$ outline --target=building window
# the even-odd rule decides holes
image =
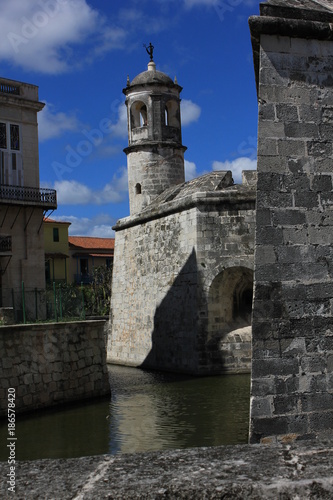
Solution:
[[[80,268],[81,276],[85,276],[88,275],[88,259],[84,258],[81,258],[80,261]]]
[[[20,126],[16,125],[10,124],[10,149],[15,151],[19,151],[20,149],[19,127]]]
[[[19,125],[13,124],[3,123],[3,121],[0,125],[0,149],[15,151],[20,151],[20,129]]]
[[[142,193],[142,191],[141,184],[137,183],[135,187],[135,194],[138,195]]]
[[[0,148],[2,149],[6,149],[7,147],[7,141],[6,124],[4,123],[0,123]]]
[[[23,186],[23,163],[21,151],[20,129],[19,125],[1,122],[0,126],[0,183],[2,184],[14,186]]]
[[[59,229],[57,228],[53,228],[53,241],[55,242],[59,242]]]

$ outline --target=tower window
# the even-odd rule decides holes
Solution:
[[[165,124],[166,126],[170,126],[178,128],[180,128],[180,116],[179,103],[175,100],[168,100],[170,101],[166,102],[165,109]]]
[[[143,105],[140,111],[140,126],[146,126],[147,124],[147,109],[145,105]]]
[[[139,183],[137,183],[135,187],[135,194],[138,195],[142,193],[142,191],[141,184]]]
[[[148,121],[147,108],[146,104],[141,101],[137,101],[132,104],[131,109],[131,129],[140,127],[147,126]]]

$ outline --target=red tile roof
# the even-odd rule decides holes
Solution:
[[[64,224],[71,225],[71,222],[62,221],[50,219],[51,218],[45,218],[44,216],[43,221],[45,223],[51,223],[55,224],[53,223]]]
[[[91,237],[73,236],[69,236],[68,239],[70,247],[77,249],[98,250],[113,250],[115,241],[114,238],[101,238]]]

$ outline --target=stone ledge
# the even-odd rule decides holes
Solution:
[[[290,445],[273,446],[255,445],[250,446],[246,445],[166,451],[141,454],[127,454],[115,456],[100,456],[63,460],[45,460],[16,463],[16,499],[54,498],[84,500],[99,498],[118,499],[205,499],[230,498],[234,499],[292,499],[296,498],[309,499],[333,499],[333,478],[332,474],[333,454],[333,437],[314,442],[297,442]],[[8,490],[4,479],[0,485],[0,498],[9,498],[13,496]],[[5,478],[8,471],[8,463],[0,463],[1,477]]]
[[[209,206],[218,206],[222,210],[242,209],[245,205],[248,210],[248,204],[253,204],[254,209],[256,198],[256,187],[252,185],[245,186],[235,185],[230,188],[224,190],[220,192],[205,192],[192,194],[178,200],[167,202],[162,206],[149,210],[149,206],[144,212],[118,220],[116,225],[112,227],[115,231],[119,231],[170,215],[194,208],[200,207],[204,205]]]

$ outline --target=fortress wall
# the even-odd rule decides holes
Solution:
[[[236,312],[237,288],[241,296],[246,287],[249,292],[249,299],[252,303],[252,289],[254,258],[255,204],[249,192],[248,202],[237,202],[237,195],[230,206],[223,206],[207,204],[199,207],[198,213],[197,232],[198,236],[197,251],[199,281],[198,292],[199,299],[198,322],[198,349],[201,354],[200,367],[200,373],[235,373],[251,371],[251,328],[230,335],[231,332],[246,327],[250,327],[251,319],[249,310],[246,318],[240,318]]]
[[[285,36],[269,35],[264,22],[255,17],[260,38],[260,54],[258,83],[259,113],[258,169],[255,262],[255,289],[253,319],[253,346],[251,424],[250,437],[252,442],[269,442],[277,436],[280,441],[308,437],[333,428],[333,233],[333,152],[332,148],[333,126],[333,41],[324,39],[317,41],[315,32],[320,23],[309,23],[301,28],[310,37],[310,30],[314,39],[297,38],[297,21],[292,21],[290,30],[286,19],[275,22],[275,33],[283,29]]]
[[[105,321],[86,321],[82,322],[3,326],[0,330],[0,350],[1,354],[0,365],[1,376],[0,397],[0,415],[6,415],[8,401],[7,396],[8,388],[15,388],[15,409],[18,413],[109,394],[110,390],[106,360],[104,331]]]
[[[124,229],[116,231],[116,235],[111,304],[111,332],[108,343],[108,362],[137,366],[143,365],[152,368],[189,372],[194,371],[197,365],[196,345],[197,286],[196,241],[196,228],[197,218],[196,209],[189,209],[182,212],[169,215]]]
[[[245,199],[238,202],[238,190],[226,196],[198,203],[196,207],[179,209],[179,211],[159,218],[157,213],[154,220],[138,220],[131,227],[131,218],[121,220],[116,230],[116,238],[111,303],[111,320],[108,344],[108,362],[114,363],[198,374],[250,371],[250,345],[248,333],[227,338],[227,334],[235,328],[232,318],[224,319],[219,312],[227,301],[232,317],[235,287],[242,281],[242,271],[234,274],[235,278],[232,287],[226,283],[228,298],[222,297],[218,285],[214,293],[218,311],[209,308],[212,284],[215,278],[222,275],[225,269],[246,269],[251,275],[250,289],[252,293],[252,281],[254,230],[254,191],[246,192]],[[250,325],[250,320],[237,326],[241,327]],[[222,322],[225,329],[218,328]]]

